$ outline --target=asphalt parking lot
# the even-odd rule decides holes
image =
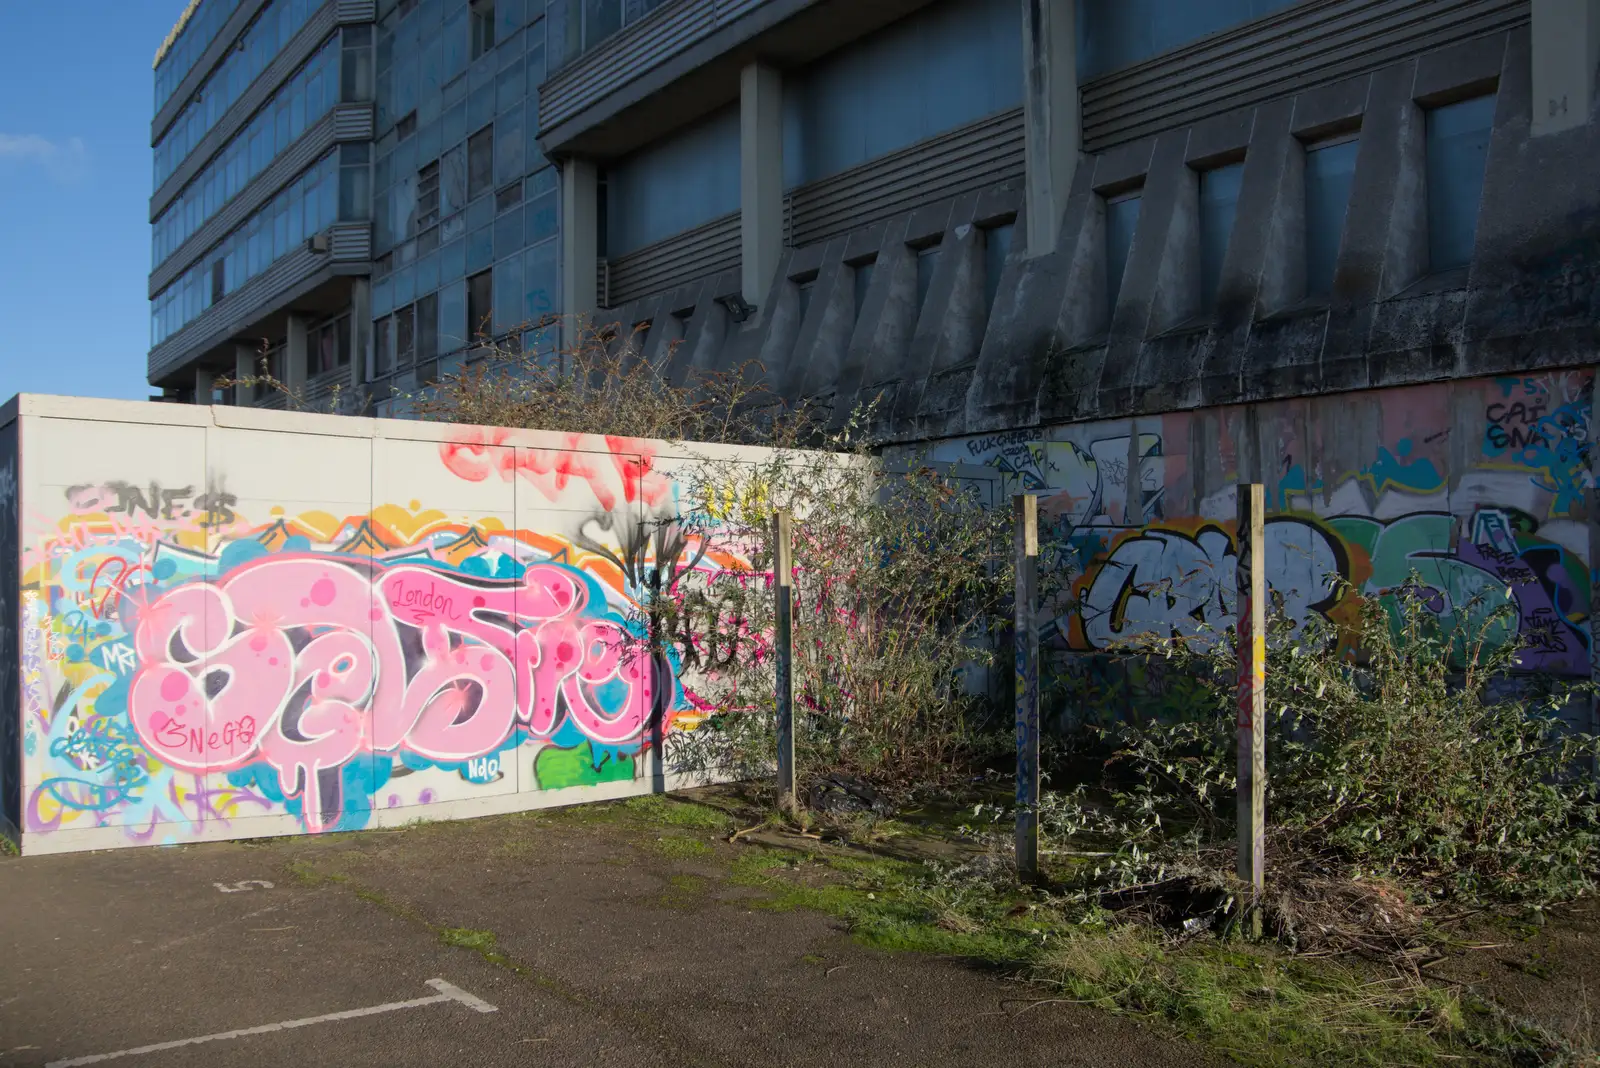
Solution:
[[[759,908],[751,890],[722,880],[733,846],[715,838],[686,858],[651,848],[650,829],[556,816],[493,818],[362,834],[0,860],[0,1067],[104,1063],[118,1065],[661,1065],[1191,1065],[1209,1060],[1203,1052],[1126,1020],[1065,1003],[1017,1015],[1004,1008],[1018,986],[955,961],[864,948],[826,915]]]

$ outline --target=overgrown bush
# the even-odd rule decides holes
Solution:
[[[1269,624],[1267,794],[1269,890],[1292,891],[1294,883],[1331,877],[1400,885],[1417,900],[1546,902],[1592,891],[1600,859],[1600,797],[1592,771],[1600,741],[1566,728],[1558,713],[1586,687],[1540,685],[1514,675],[1519,648],[1488,639],[1504,632],[1515,607],[1508,589],[1498,605],[1455,615],[1477,621],[1445,628],[1427,608],[1425,590],[1414,576],[1406,588],[1362,601],[1358,619],[1349,633],[1318,616],[1298,626],[1278,617]],[[1146,883],[1214,854],[1201,868],[1226,869],[1235,831],[1235,719],[1237,670],[1232,641],[1170,639],[1141,642],[1136,652],[1199,681],[1197,700],[1183,716],[1099,727],[1108,754],[1106,790],[1081,789],[1054,795],[1044,824],[1060,837],[1092,835],[1115,844],[1095,879],[1124,886]]]
[[[754,582],[733,575],[686,592],[667,605],[669,631],[679,634],[688,655],[715,658],[702,690],[717,711],[685,743],[706,745],[702,760],[719,751],[747,764],[767,765],[775,754],[775,666],[768,643],[774,623],[772,521],[776,508],[793,515],[793,683],[797,762],[802,781],[830,774],[857,777],[900,796],[965,777],[985,750],[996,621],[1006,618],[1010,595],[1009,518],[972,500],[973,490],[937,464],[915,462],[888,469],[856,429],[866,421],[858,416],[820,452],[777,451],[763,462],[709,461],[689,475],[690,498],[704,503],[707,534],[730,545],[753,546]]]
[[[756,444],[793,444],[815,437],[813,421],[804,408],[789,407],[766,390],[761,368],[754,364],[722,372],[694,368],[672,376],[666,361],[656,365],[641,356],[645,334],[639,329],[624,337],[580,320],[570,344],[551,351],[524,351],[501,344],[484,344],[474,360],[413,393],[399,398],[411,415],[426,420],[651,439]]]

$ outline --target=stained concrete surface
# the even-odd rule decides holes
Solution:
[[[700,833],[710,852],[669,860],[652,831],[573,815],[454,822],[364,834],[0,860],[0,1068],[30,1065],[429,996],[428,979],[442,978],[498,1007],[492,1015],[445,1003],[102,1062],[117,1065],[385,1064],[690,1065],[1196,1065],[1212,1059],[1197,1048],[1125,1019],[1064,1003],[1012,1016],[1033,992],[959,962],[864,948],[826,915],[754,908],[760,893],[726,882],[728,862],[741,848]],[[442,941],[443,929],[495,933],[496,959]],[[274,885],[223,893],[246,879]]]

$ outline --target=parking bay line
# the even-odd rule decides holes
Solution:
[[[358,1018],[454,1001],[481,1013],[497,1012],[496,1007],[442,979],[429,979],[427,985],[440,992],[431,996],[305,1018],[149,1045],[118,1051],[50,1062],[45,1068],[68,1068],[215,1041],[226,1040],[299,1028],[316,1024]]]

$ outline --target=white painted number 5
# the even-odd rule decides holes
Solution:
[[[214,884],[217,890],[224,893],[233,893],[247,891],[258,888],[263,889],[272,889],[274,884],[265,880],[244,880],[231,885],[219,882]]]

